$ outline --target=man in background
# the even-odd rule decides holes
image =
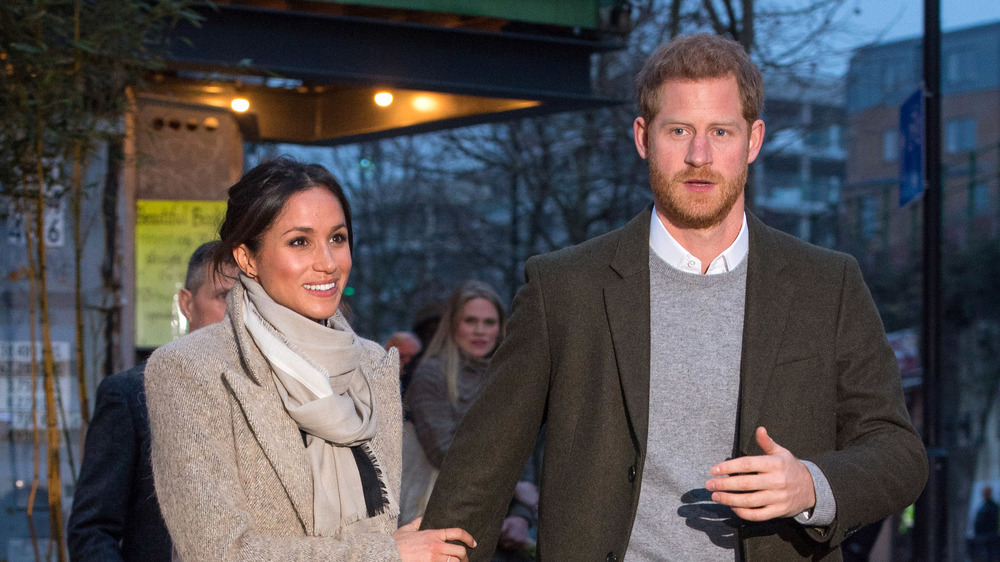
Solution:
[[[998,533],[1000,529],[1000,508],[993,498],[992,487],[987,486],[982,489],[982,497],[983,503],[978,510],[974,519],[974,536],[970,544],[970,554],[975,562],[994,562],[1000,560],[1000,537]]]
[[[82,464],[76,488],[68,529],[69,555],[73,562],[141,561],[146,562],[170,561],[172,548],[169,535],[161,516],[155,493],[150,461],[150,434],[143,384],[144,363],[106,378],[98,386],[95,410],[87,433]],[[210,260],[217,242],[209,242],[198,247],[189,260],[185,283],[178,295],[179,306],[189,325],[189,332],[222,320],[226,310],[226,297],[236,277],[215,274]]]
[[[401,394],[405,394],[409,381],[409,376],[412,372],[412,368],[408,368],[409,364],[420,354],[423,348],[422,344],[415,334],[404,331],[400,331],[392,334],[384,344],[384,348],[388,350],[393,347],[397,348],[399,355],[399,368],[401,387]]]

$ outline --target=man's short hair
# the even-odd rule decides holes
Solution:
[[[636,78],[637,97],[643,119],[648,123],[654,119],[659,109],[659,90],[663,83],[671,80],[692,81],[733,76],[738,84],[743,116],[749,125],[758,119],[763,110],[764,96],[763,79],[760,70],[738,42],[714,34],[703,33],[678,37],[658,48],[647,60]]]
[[[209,263],[215,251],[219,244],[217,240],[202,244],[196,249],[189,259],[184,286],[189,291],[196,292],[202,285],[205,281],[207,276]]]

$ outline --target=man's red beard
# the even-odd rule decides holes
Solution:
[[[706,229],[719,225],[731,211],[742,193],[746,183],[747,169],[746,164],[735,178],[727,179],[716,171],[691,169],[675,174],[669,178],[665,177],[650,157],[649,161],[650,183],[657,210],[677,227],[689,229]],[[683,184],[689,180],[703,180],[715,183],[715,189],[704,194],[690,192]]]

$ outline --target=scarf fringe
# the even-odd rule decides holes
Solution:
[[[357,462],[363,487],[368,518],[374,517],[386,511],[390,504],[383,472],[368,442],[352,447],[352,451]]]

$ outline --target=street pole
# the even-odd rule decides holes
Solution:
[[[924,152],[926,189],[923,198],[924,221],[923,236],[923,316],[922,320],[923,398],[923,439],[929,456],[930,470],[927,485],[917,504],[915,527],[915,552],[917,561],[946,561],[948,529],[947,504],[947,452],[941,441],[941,327],[942,323],[941,252],[941,142],[940,40],[940,0],[924,0],[923,75],[924,86],[925,130]]]

